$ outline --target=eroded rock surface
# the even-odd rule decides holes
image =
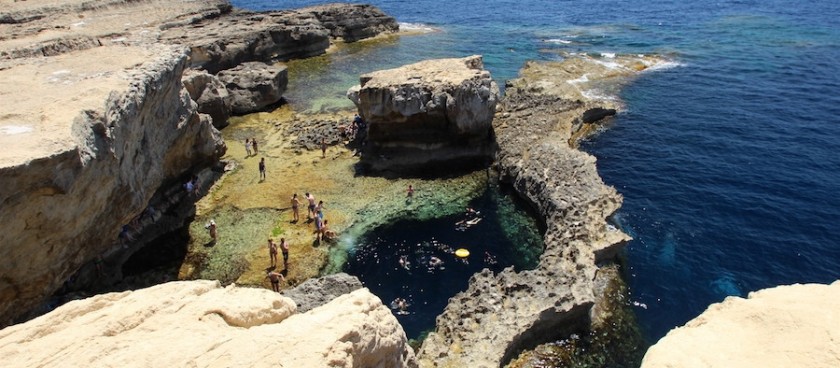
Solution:
[[[435,163],[450,161],[463,161],[489,158],[492,151],[491,127],[499,91],[489,72],[483,69],[481,56],[471,56],[466,58],[429,60],[393,69],[378,71],[360,76],[361,84],[348,90],[348,96],[355,104],[368,125],[368,151],[361,159],[375,170],[409,170]]]
[[[277,103],[281,98],[286,89],[288,81],[287,69],[285,66],[271,65],[259,62],[247,62],[230,69],[224,70],[218,73],[218,78],[225,86],[231,98],[231,109],[234,114],[241,115],[259,111],[270,105]]]
[[[124,226],[139,221],[155,192],[163,185],[174,188],[219,158],[225,149],[214,126],[226,125],[226,108],[238,102],[254,108],[278,101],[283,85],[277,81],[278,88],[230,97],[210,75],[181,79],[189,66],[205,66],[211,72],[234,67],[244,61],[269,61],[324,53],[330,43],[330,35],[351,34],[347,39],[398,28],[395,21],[372,6],[344,5],[267,14],[235,11],[226,0],[177,1],[71,0],[6,2],[0,12],[0,143],[4,148],[0,154],[0,267],[5,271],[0,279],[0,326],[7,324],[51,295],[81,267],[102,255],[135,250]],[[342,12],[366,18],[333,25]],[[207,47],[217,47],[225,53],[211,57]],[[330,28],[320,23],[319,16],[330,22]],[[311,42],[310,32],[324,41]]]
[[[840,289],[840,280],[829,285],[813,284],[781,286],[750,293],[746,299],[738,297],[728,297],[721,303],[712,304],[704,312],[681,327],[675,328],[648,350],[641,365],[646,368],[663,367],[836,367],[840,364]]]
[[[344,273],[338,273],[308,280],[292,289],[283,291],[283,295],[288,297],[295,301],[298,307],[298,311],[302,313],[317,307],[323,305],[341,295],[347,294],[355,290],[363,288],[361,281],[357,278]]]
[[[506,364],[522,350],[567,336],[571,332],[589,329],[591,310],[595,302],[597,263],[610,259],[629,236],[609,225],[605,219],[620,207],[622,197],[611,187],[604,184],[597,173],[595,157],[573,148],[577,138],[590,128],[584,113],[596,108],[610,109],[615,108],[609,101],[586,100],[578,86],[569,82],[586,73],[591,81],[610,74],[595,63],[572,59],[562,63],[528,63],[520,73],[521,78],[510,82],[493,124],[499,148],[495,162],[503,180],[512,183],[519,194],[532,204],[546,224],[545,249],[537,269],[519,272],[507,269],[496,275],[486,271],[473,277],[467,290],[452,298],[444,311],[437,319],[437,328],[424,342],[417,356],[422,367],[496,367]]]
[[[223,289],[216,281],[169,282],[138,291],[106,294],[68,303],[48,314],[31,321],[0,330],[0,350],[4,366],[31,367],[53,365],[58,358],[66,366],[177,367],[223,367],[238,366],[261,367],[416,367],[413,353],[397,320],[378,298],[365,289],[346,294],[306,313],[296,312],[296,305],[292,300],[265,289],[239,288],[232,285]]]
[[[198,70],[186,70],[182,79],[184,85],[191,97],[197,104],[198,111],[208,115],[212,118],[213,124],[218,130],[228,125],[228,119],[231,115],[231,110],[232,98],[226,86],[221,82],[217,76]]]

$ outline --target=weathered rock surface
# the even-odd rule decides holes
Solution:
[[[498,145],[496,164],[502,179],[511,183],[520,195],[532,204],[546,224],[545,249],[537,269],[519,272],[507,269],[496,275],[486,271],[473,277],[467,290],[454,296],[437,320],[436,330],[425,340],[418,354],[420,365],[426,367],[494,367],[505,365],[522,350],[567,336],[571,332],[589,329],[591,310],[596,300],[597,263],[611,259],[629,236],[609,225],[605,219],[620,207],[622,197],[611,187],[604,184],[597,173],[595,157],[573,148],[574,142],[587,127],[582,122],[584,113],[594,108],[614,109],[608,101],[594,101],[584,98],[579,88],[570,82],[586,74],[591,81],[610,74],[595,63],[571,59],[563,63],[528,63],[517,80],[509,82],[505,97],[493,123]]]
[[[348,96],[355,104],[368,125],[368,152],[361,158],[375,170],[394,169],[405,169],[448,161],[473,161],[477,158],[489,158],[492,151],[492,140],[491,127],[499,91],[489,72],[483,69],[481,56],[471,56],[466,58],[429,60],[393,69],[374,72],[360,76],[361,84],[348,90]]]
[[[288,81],[287,67],[278,65],[271,65],[259,62],[246,62],[233,68],[221,71],[217,75],[219,79],[225,86],[231,98],[231,109],[234,114],[245,114],[259,111],[267,106],[277,103],[281,98],[286,89]]]
[[[0,286],[0,316],[6,319],[30,308],[52,292],[84,263],[117,245],[119,229],[142,211],[155,191],[165,180],[176,177],[195,166],[211,162],[224,152],[224,144],[208,119],[201,119],[179,79],[188,59],[183,49],[164,46],[133,47],[109,46],[49,58],[32,65],[0,70],[5,113],[0,120],[0,127],[18,129],[18,134],[1,134],[0,141],[5,148],[0,155],[0,200],[2,204],[0,242],[4,274]]]
[[[298,311],[302,313],[323,305],[341,295],[347,294],[353,291],[363,288],[362,284],[356,277],[343,273],[338,273],[308,280],[292,289],[285,290],[282,294],[294,300],[298,307]]]
[[[58,359],[65,366],[179,367],[187,366],[204,367],[248,366],[253,367],[415,367],[414,355],[398,322],[387,307],[366,289],[356,290],[306,313],[297,313],[294,301],[264,289],[239,288],[234,286],[223,288],[216,281],[189,281],[168,283],[137,291],[105,294],[69,303],[48,314],[31,321],[0,330],[0,351],[4,366],[29,367],[53,365]]]
[[[330,44],[330,36],[348,41],[353,41],[383,33],[397,32],[399,28],[397,21],[370,5],[333,4],[287,11],[256,13],[236,11],[226,16],[182,27],[166,29],[161,36],[162,41],[185,45],[191,48],[191,65],[214,73],[250,61],[274,61],[315,56],[325,53]]]
[[[266,61],[326,52],[330,33],[355,32],[349,23],[329,31],[312,11],[278,12],[266,15],[234,11],[226,0],[175,2],[163,0],[72,0],[9,2],[0,11],[0,143],[4,148],[0,154],[0,266],[4,271],[0,281],[0,326],[7,324],[55,292],[74,272],[100,255],[129,250],[118,237],[123,226],[139,218],[160,186],[179,181],[215,161],[225,149],[208,115],[219,126],[226,124],[226,92],[210,77],[181,78],[190,65],[214,65],[210,72],[233,67],[246,60]],[[396,22],[371,6],[335,5],[333,13],[367,14],[371,30],[396,29]],[[215,64],[200,60],[205,45],[215,45],[226,52]],[[311,39],[297,37],[295,31],[312,28],[327,41],[310,43]],[[264,96],[249,94],[254,106],[264,105]],[[274,37],[268,29],[289,35],[289,43]],[[232,22],[248,23],[248,27],[226,27]]]
[[[728,297],[721,303],[712,304],[707,310],[681,327],[675,328],[647,351],[641,367],[835,367],[840,366],[840,280],[829,285],[813,284],[781,286],[750,293],[747,298]]]
[[[213,124],[218,130],[228,125],[228,119],[231,114],[231,109],[232,99],[225,85],[221,82],[217,76],[198,70],[186,70],[182,79],[184,85],[191,97],[198,104],[197,108],[199,112],[209,115],[212,119]]]

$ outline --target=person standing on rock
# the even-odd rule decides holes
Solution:
[[[258,148],[258,144],[255,138],[252,138],[251,140],[254,152],[254,155],[258,155],[259,153]]]
[[[325,141],[325,138],[322,137],[321,140],[321,146],[322,154],[322,158],[324,158],[326,157],[326,153],[327,145]]]
[[[323,210],[325,209],[325,205],[323,201],[319,201],[319,202],[315,208],[314,212],[315,212],[316,217],[321,218],[319,219],[323,220],[324,216]]]
[[[291,199],[291,206],[293,214],[293,218],[292,222],[297,223],[299,220],[299,204],[300,202],[296,193],[295,193]]]
[[[217,226],[214,220],[211,219],[207,227],[211,238],[211,244],[215,244],[217,240]]]
[[[277,255],[278,251],[277,246],[271,238],[268,239],[268,244],[270,259],[270,266],[272,267],[276,267],[277,259]]]
[[[288,244],[285,240],[285,238],[281,238],[280,243],[280,247],[284,260],[284,269],[288,269],[289,248]]]
[[[261,157],[261,161],[259,163],[260,180],[263,181],[266,179],[266,170],[265,159]]]
[[[252,154],[251,147],[252,147],[250,139],[246,138],[245,141],[246,157],[250,157]]]
[[[269,273],[268,271],[266,278],[268,278],[270,281],[272,285],[272,290],[279,293],[280,291],[280,287],[279,285],[281,281],[285,281],[285,279],[283,275],[279,272],[275,271],[270,271]]]
[[[307,199],[308,203],[308,219],[312,219],[315,214],[316,205],[315,202],[315,197],[311,194],[307,192],[306,194],[305,192],[305,198]]]

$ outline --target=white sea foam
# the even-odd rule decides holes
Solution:
[[[589,81],[587,73],[581,76],[581,77],[574,79],[567,80],[567,83],[572,84],[577,84],[584,83]]]
[[[646,71],[650,71],[665,70],[685,66],[685,64],[676,61],[670,60],[660,60],[655,62],[651,62],[643,61],[647,67]]]
[[[581,90],[581,94],[587,99],[593,101],[608,101],[619,102],[619,99],[615,96],[605,95],[602,91],[595,89],[591,89],[587,90]]]
[[[400,22],[399,25],[401,31],[408,31],[431,32],[435,32],[439,30],[431,26],[425,24],[417,23],[408,23]]]
[[[607,69],[614,70],[626,69],[625,67],[617,62],[611,61],[606,61],[597,59],[593,59],[594,62],[603,66],[607,68]]]
[[[546,43],[561,44],[571,44],[574,42],[569,40],[563,39],[558,39],[546,39],[542,41]]]
[[[0,134],[11,135],[26,133],[33,131],[33,128],[29,126],[9,125],[0,126]]]
[[[600,53],[602,57],[610,59],[614,59],[616,56],[616,54],[614,53],[613,53],[604,52]]]

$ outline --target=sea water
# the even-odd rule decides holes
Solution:
[[[609,128],[582,146],[597,157],[601,176],[626,197],[613,221],[636,239],[627,245],[625,270],[639,322],[652,342],[729,295],[745,296],[751,291],[783,284],[817,282],[826,283],[840,278],[840,238],[833,222],[840,218],[840,105],[840,1],[822,0],[799,3],[777,0],[696,1],[540,0],[508,0],[414,1],[369,0],[402,23],[439,30],[424,36],[402,37],[380,48],[346,49],[339,63],[328,57],[321,70],[302,71],[313,91],[290,90],[294,101],[314,110],[351,105],[342,96],[361,73],[429,58],[483,55],[485,64],[499,84],[514,77],[526,60],[558,60],[576,52],[602,55],[652,53],[672,60],[657,71],[647,72],[620,93],[627,106],[610,124]],[[233,0],[236,6],[257,10],[293,8],[320,3],[316,1]]]

